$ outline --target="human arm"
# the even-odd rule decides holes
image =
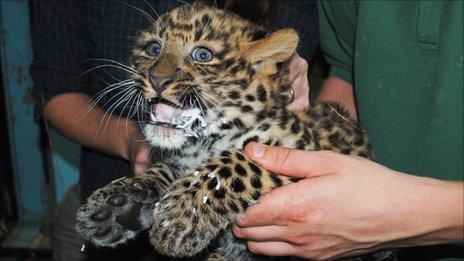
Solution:
[[[323,48],[326,55],[327,62],[331,65],[331,74],[324,83],[317,97],[317,101],[325,101],[338,102],[350,113],[353,118],[357,119],[357,113],[353,87],[351,83],[351,54],[348,48],[342,48],[349,45],[347,42],[339,42],[336,38],[336,34],[324,13],[320,19],[320,23],[323,30],[321,34],[324,40],[323,44]],[[290,79],[292,83],[292,88],[296,98],[286,107],[293,111],[299,111],[309,109],[309,91],[310,89],[307,76],[308,62],[297,54],[294,54],[289,65],[290,75]]]
[[[133,165],[134,171],[136,174],[141,172],[150,162],[149,149],[134,121],[124,118],[119,118],[111,115],[104,117],[106,112],[96,106],[89,110],[91,100],[89,96],[82,93],[72,92],[55,96],[44,106],[44,120],[60,133],[71,140],[79,144],[108,154],[114,156],[120,157],[130,161]]]
[[[247,154],[255,161],[264,167],[276,173],[304,178],[300,181],[278,189],[260,198],[259,203],[249,208],[244,218],[237,221],[234,231],[236,236],[248,239],[248,244],[251,251],[268,255],[296,255],[309,258],[324,259],[367,252],[380,248],[386,248],[459,242],[463,242],[464,203],[462,182],[443,181],[400,173],[363,158],[338,154],[331,152],[307,152],[274,147],[265,147],[261,157],[256,156],[256,144],[250,144],[245,149]],[[311,164],[301,164],[301,162],[311,162]]]
[[[136,126],[129,121],[126,129],[126,120],[115,121],[116,117],[109,117],[103,118],[105,112],[97,106],[87,112],[91,102],[89,95],[93,95],[92,88],[93,81],[81,76],[84,69],[83,62],[94,56],[95,48],[91,43],[87,32],[88,26],[82,18],[86,11],[81,5],[65,1],[49,3],[39,1],[31,4],[32,19],[33,61],[30,68],[30,74],[34,83],[33,92],[35,99],[35,118],[42,118],[60,133],[81,145],[95,149],[114,156],[118,156],[135,162],[134,166],[138,173],[142,167],[141,163],[148,161],[148,153],[144,153],[146,145],[134,141],[141,139]],[[70,14],[68,10],[74,10]]]
[[[353,118],[357,120],[357,112],[355,100],[354,92],[352,84],[336,76],[329,76],[325,81],[321,88],[321,89],[317,97],[317,101],[324,101],[337,102],[348,111]]]
[[[343,9],[345,13],[333,13],[333,9],[332,5],[337,5],[338,3],[323,1],[318,2],[319,20],[321,42],[321,46],[326,62],[330,65],[329,77],[325,80],[317,97],[318,101],[327,101],[338,102],[350,113],[353,118],[357,119],[357,112],[354,93],[353,82],[353,64],[354,36],[355,28],[354,26],[356,17],[353,10],[355,3],[346,3],[345,9]]]

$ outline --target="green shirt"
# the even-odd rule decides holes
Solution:
[[[375,153],[382,164],[396,170],[412,174],[450,180],[463,180],[463,17],[463,1],[349,1],[322,1],[319,5],[321,44],[327,60],[331,67],[330,75],[338,76],[354,85],[360,123],[367,132],[373,144]]]
[[[463,80],[463,1],[321,1],[319,5],[321,44],[327,60],[331,67],[330,75],[337,76],[354,85],[360,123],[370,136],[377,156],[381,163],[393,169],[412,174],[450,180],[463,180]],[[406,255],[406,260],[433,260],[448,257],[462,257],[462,247],[454,245],[410,248]]]

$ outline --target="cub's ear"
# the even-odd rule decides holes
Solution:
[[[296,31],[292,29],[281,29],[277,31],[262,39],[248,43],[248,44],[245,48],[245,57],[249,62],[254,63],[259,63],[265,61],[271,61],[275,63],[281,62],[291,57],[291,56],[296,50],[298,43],[299,38]]]

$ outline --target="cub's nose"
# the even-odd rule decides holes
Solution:
[[[152,75],[149,76],[150,83],[151,83],[153,88],[157,93],[158,95],[162,93],[166,88],[168,84],[172,82],[173,77],[170,76],[166,77],[160,77]]]

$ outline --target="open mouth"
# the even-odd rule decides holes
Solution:
[[[158,99],[155,101],[150,101],[150,117],[149,124],[156,125],[183,130],[190,134],[193,130],[193,127],[197,125],[204,127],[205,123],[204,118],[202,117],[200,109],[196,108],[189,108],[185,109],[180,107],[173,103],[164,99]]]

